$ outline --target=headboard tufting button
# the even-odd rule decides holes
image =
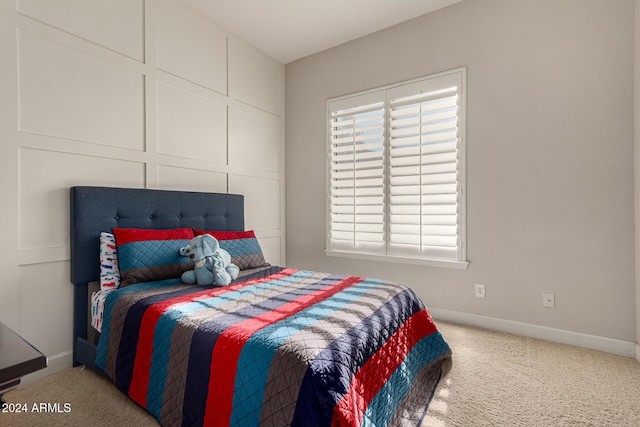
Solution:
[[[149,219],[152,220],[154,219],[154,216],[152,215],[150,215]]]
[[[114,219],[117,220],[121,219],[120,218],[117,214]]]

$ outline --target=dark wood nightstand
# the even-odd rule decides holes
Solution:
[[[17,387],[20,383],[23,376],[47,367],[47,358],[40,352],[6,325],[0,322],[0,401],[4,402],[1,395]]]

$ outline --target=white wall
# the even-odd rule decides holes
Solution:
[[[634,0],[469,0],[286,65],[287,260],[290,266],[387,278],[413,286],[429,307],[591,335],[631,343],[636,341],[636,314],[634,265],[633,84]],[[325,116],[327,99],[466,65],[468,69],[467,174],[467,210],[468,270],[458,270],[325,257]],[[542,292],[555,292],[556,309],[542,308]],[[473,283],[486,284],[486,299],[474,298]]]
[[[97,2],[82,0],[0,0],[0,162],[2,211],[0,263],[3,279],[0,283],[0,318],[47,355],[53,367],[71,365],[73,288],[69,279],[69,212],[68,187],[76,185],[99,185],[240,193],[245,195],[246,228],[255,229],[268,262],[284,264],[284,66],[177,2],[161,0],[116,0]]]

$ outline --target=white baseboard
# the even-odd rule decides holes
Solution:
[[[57,354],[47,358],[48,364],[47,368],[37,371],[22,378],[21,383],[26,384],[33,382],[39,379],[52,374],[61,370],[73,366],[73,351],[70,350],[65,352]]]
[[[464,324],[534,338],[596,350],[628,357],[636,357],[640,362],[640,346],[632,342],[547,327],[473,314],[432,307],[428,307],[429,311],[434,319]]]

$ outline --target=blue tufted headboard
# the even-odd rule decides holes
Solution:
[[[228,194],[141,189],[79,186],[70,188],[71,282],[75,285],[74,302],[74,364],[79,363],[87,364],[77,346],[87,344],[88,282],[99,280],[99,236],[101,232],[110,230],[115,227],[149,228],[160,229],[187,227],[213,230],[244,231],[244,199],[242,195]],[[78,337],[83,341],[78,345]]]
[[[115,227],[149,228],[164,229],[186,227],[215,230],[244,231],[244,223],[243,196],[230,194],[101,187],[72,187],[70,196],[71,204],[71,281],[74,285],[99,280],[99,236],[101,231],[109,231]]]

